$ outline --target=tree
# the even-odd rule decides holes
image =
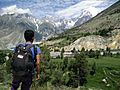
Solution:
[[[94,62],[91,69],[90,74],[90,75],[94,75],[96,71],[96,63]]]
[[[74,71],[76,74],[76,76],[79,81],[78,80],[78,85],[83,86],[87,81],[86,76],[87,78],[88,67],[88,63],[85,57],[85,54],[83,53],[78,54],[80,53],[76,53],[75,56],[75,62],[73,70],[75,67],[75,71]],[[77,73],[76,71],[77,69]]]
[[[57,86],[55,85],[60,85],[61,84],[61,80],[63,73],[61,70],[55,69],[53,73],[52,72],[51,81],[50,81],[53,85]]]
[[[83,47],[82,46],[81,52],[85,52],[85,48]]]
[[[71,52],[74,53],[76,52],[75,46],[72,51],[71,49]]]
[[[64,72],[66,68],[67,70],[68,64],[68,57],[65,57],[63,61],[62,69]]]
[[[91,58],[95,57],[95,53],[91,48],[88,54],[89,57]]]
[[[107,55],[111,55],[110,50],[110,48],[108,47],[106,47],[106,53]]]
[[[42,48],[41,46],[42,55],[42,59],[47,60],[45,61],[50,61],[50,51],[45,44]]]
[[[101,53],[97,50],[96,49],[95,54],[96,59],[98,59],[100,54]]]
[[[62,48],[61,53],[61,59],[63,59],[64,48]]]
[[[0,50],[0,64],[1,64],[5,63],[5,59],[6,53],[5,55],[4,51]]]

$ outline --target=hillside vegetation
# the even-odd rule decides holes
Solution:
[[[57,43],[53,45],[60,47],[69,46],[67,45],[72,45],[72,43],[78,39],[80,39],[82,37],[90,36],[91,38],[91,35],[98,35],[102,37],[103,37],[106,42],[104,47],[103,49],[107,47],[105,46],[109,46],[109,47],[114,49],[119,48],[120,36],[119,32],[120,30],[120,1],[118,1],[118,2],[112,5],[112,6],[98,14],[98,15],[91,19],[87,22],[81,25],[68,30],[61,34],[57,37],[49,39],[49,41],[54,41],[56,39],[64,39],[64,43],[63,41],[58,44]],[[93,48],[97,47],[98,44],[95,44],[97,45]],[[89,40],[90,42],[93,40]],[[102,42],[101,44],[103,44]],[[87,49],[89,49],[88,47]]]

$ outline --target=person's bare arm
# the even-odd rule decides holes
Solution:
[[[37,76],[37,80],[40,79],[40,63],[41,55],[36,55],[36,64]]]

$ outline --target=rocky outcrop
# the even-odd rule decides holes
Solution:
[[[68,46],[66,46],[63,48],[67,51],[69,51],[73,50],[74,47],[76,50],[80,50],[84,47],[87,51],[87,49],[90,50],[91,49],[95,50],[100,49],[106,49],[107,44],[107,40],[104,38],[100,36],[96,35],[92,35],[90,36],[82,37],[78,39],[74,42]]]

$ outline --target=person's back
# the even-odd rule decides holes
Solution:
[[[32,58],[32,62],[33,63],[32,66],[29,67],[35,67],[36,66],[36,70],[37,70],[37,79],[40,79],[40,75],[39,75],[40,74],[40,54],[41,54],[40,48],[36,46],[33,45],[32,43],[33,43],[33,40],[34,40],[34,32],[32,30],[26,30],[24,34],[24,37],[26,41],[26,43],[19,44],[18,46],[20,46],[20,47],[22,46],[25,47],[24,50],[22,51],[21,47],[20,50],[18,51],[18,48],[17,47],[15,48],[14,53],[18,52],[19,54],[17,54],[17,56],[15,58],[16,59],[16,63],[18,59],[19,61],[18,61],[19,63],[17,63],[17,64],[15,63],[16,65],[12,65],[17,67],[19,65],[19,66],[23,66],[24,67],[24,65],[26,65],[25,63],[24,65],[20,65],[21,64],[21,62],[24,63],[24,62],[29,62],[30,63],[31,61],[30,58],[27,58],[27,60],[24,58],[27,57],[29,54],[28,55],[26,55],[26,52],[28,53],[30,51],[30,54],[33,56],[31,58]],[[24,70],[22,71],[25,72],[25,73],[20,74],[15,72],[13,73],[13,81],[12,82],[11,90],[17,90],[21,82],[23,84],[21,85],[21,90],[29,90],[32,82],[32,77],[33,77],[34,69],[28,69],[28,68],[25,68],[29,66],[25,66]],[[19,67],[18,68],[16,71],[20,72],[18,70],[19,70]],[[22,51],[22,53],[19,52]],[[23,60],[23,61],[20,61],[20,60]],[[37,65],[34,65],[34,63]],[[13,55],[14,57],[15,55]],[[24,59],[26,60],[24,61]],[[15,71],[14,69],[13,71]],[[27,72],[25,72],[26,70]],[[26,49],[26,48],[28,48]],[[28,65],[28,63],[27,64]],[[17,64],[19,64],[17,65]],[[25,50],[25,51],[24,51]],[[25,55],[26,55],[26,56]],[[30,56],[29,56],[30,57]],[[30,64],[31,65],[31,64]],[[34,66],[33,66],[34,65]]]

